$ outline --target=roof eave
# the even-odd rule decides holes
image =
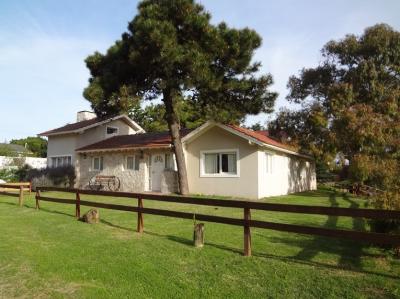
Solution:
[[[97,126],[119,119],[124,118],[131,126],[137,128],[136,133],[145,133],[145,130],[139,125],[131,119],[127,116],[127,115],[123,114],[115,117],[112,117],[81,128],[74,130],[63,131],[57,132],[44,132],[37,135],[40,136],[47,136],[45,137],[52,136],[79,133]]]
[[[130,147],[116,147],[112,148],[94,149],[86,149],[88,150],[82,149],[80,149],[74,150],[78,153],[94,153],[99,152],[126,151],[136,150],[151,149],[161,149],[170,148],[173,146],[171,145],[158,145],[156,146],[150,146]]]

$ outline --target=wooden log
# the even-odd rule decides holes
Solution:
[[[251,213],[249,208],[245,208],[244,211],[244,218],[245,222],[244,227],[244,256],[251,256],[251,234],[249,221],[251,220]]]
[[[194,225],[193,239],[194,245],[195,247],[200,248],[204,246],[204,223],[199,223]]]
[[[19,206],[22,207],[23,205],[24,198],[23,197],[23,190],[24,192],[23,186],[20,186],[19,189]]]
[[[40,209],[40,205],[39,201],[40,197],[40,191],[38,190],[37,189],[35,197],[36,203],[36,207],[35,205],[36,210],[39,210]]]
[[[139,233],[143,233],[144,227],[143,213],[142,212],[138,212],[137,219],[137,232]],[[140,196],[138,199],[138,208],[143,208],[143,200]]]

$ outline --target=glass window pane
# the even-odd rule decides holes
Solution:
[[[118,128],[114,127],[107,127],[106,131],[107,129],[107,134],[116,134],[118,132]]]
[[[134,164],[134,170],[139,170],[140,164],[140,157],[139,155],[135,155]]]
[[[93,166],[94,170],[98,170],[99,168],[99,158],[95,157],[93,161]]]
[[[236,174],[236,153],[224,153],[222,154],[221,155],[221,164],[222,172],[227,173]]]
[[[204,172],[207,174],[214,174],[219,173],[219,155],[215,153],[208,153],[204,154]]]
[[[103,157],[100,157],[100,170],[103,170]]]
[[[165,155],[165,169],[169,169],[172,170],[174,169],[173,164],[174,166],[173,155],[169,153],[168,153],[166,154]]]
[[[134,168],[134,157],[130,156],[128,157],[127,158],[127,169],[133,170]]]
[[[59,167],[63,165],[62,162],[63,164],[62,160],[63,161],[62,157],[57,157],[57,167]]]

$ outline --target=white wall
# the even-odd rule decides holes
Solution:
[[[316,189],[316,183],[315,166],[313,161],[276,151],[268,150],[272,157],[273,164],[271,173],[267,173],[266,168],[266,149],[250,143],[246,140],[220,128],[214,127],[186,145],[185,153],[186,158],[189,188],[190,193],[197,193],[209,195],[217,195],[258,199],[269,196],[282,195],[297,192]],[[221,150],[224,149],[239,149],[239,156],[240,172],[238,177],[202,177],[200,174],[200,159],[201,151],[208,150]]]
[[[259,198],[270,196],[274,196],[283,195],[296,192],[300,192],[310,190],[315,190],[317,186],[316,181],[315,165],[314,161],[279,152],[259,149],[258,154],[258,186]],[[272,172],[267,173],[266,152],[272,155]]]
[[[210,195],[218,195],[247,198],[258,198],[257,171],[257,146],[248,144],[248,141],[224,130],[218,127],[214,127],[188,144],[186,144],[186,158],[188,178],[189,188],[190,193]],[[238,177],[200,177],[200,152],[206,150],[226,150],[228,149],[239,150],[239,160],[240,168]]]
[[[38,169],[43,168],[45,168],[47,164],[47,160],[46,158],[28,157],[10,157],[0,156],[0,169],[13,167],[13,159],[23,159],[25,164],[29,165],[30,167]]]
[[[113,136],[106,136],[106,127],[108,126],[117,127],[119,130],[117,135],[128,135],[136,133],[129,125],[122,120],[118,119],[105,124],[94,127],[83,132],[78,134],[67,134],[51,136],[48,137],[48,144],[47,161],[48,165],[51,165],[51,157],[64,156],[71,156],[72,165],[75,165],[76,159],[75,149],[83,147],[97,142]]]
[[[118,135],[126,135],[135,134],[134,130],[122,120],[118,119],[119,120],[114,120],[105,124],[94,127],[85,131],[81,134],[78,134],[77,145],[76,143],[77,148],[83,147],[87,145],[95,143],[113,136],[107,136],[106,131],[106,126],[117,127],[118,129]]]
[[[48,136],[47,162],[50,167],[52,157],[63,156],[71,156],[71,159],[73,166],[75,162],[75,153],[77,142],[77,134],[64,134],[66,135]]]

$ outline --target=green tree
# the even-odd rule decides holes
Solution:
[[[168,129],[168,125],[165,118],[165,107],[164,103],[156,104],[151,103],[142,109],[139,102],[128,114],[134,120],[143,128],[148,132],[167,131]],[[193,101],[189,99],[184,100],[182,99],[176,99],[176,110],[179,120],[181,128],[193,129],[201,125],[208,120],[214,118],[206,114],[206,112]],[[244,119],[234,119],[233,116],[226,113],[224,114],[221,110],[220,121],[228,122],[237,124],[241,123]]]
[[[235,119],[260,112],[272,112],[276,94],[269,92],[267,88],[273,83],[270,74],[257,76],[261,63],[251,61],[255,50],[261,45],[261,38],[256,32],[247,28],[239,30],[230,28],[224,23],[214,25],[210,23],[211,15],[200,5],[191,0],[173,0],[169,1],[153,0],[141,1],[138,7],[138,14],[129,24],[127,32],[103,55],[97,52],[87,58],[86,62],[91,74],[90,83],[84,92],[84,97],[90,101],[95,112],[100,116],[130,111],[138,101],[161,98],[165,109],[165,117],[171,136],[177,164],[180,192],[186,195],[188,188],[185,160],[181,141],[179,116],[177,110],[177,100],[189,98],[209,116],[219,120],[224,113]]]
[[[340,153],[350,160],[350,172],[354,179],[388,190],[399,190],[400,164],[400,33],[387,25],[379,24],[365,30],[361,36],[347,35],[344,39],[327,43],[322,51],[324,60],[318,67],[301,70],[300,74],[289,79],[288,85],[290,92],[287,98],[291,101],[302,105],[302,110],[281,112],[271,127],[289,132],[295,140],[302,148],[312,152],[318,157],[325,157]],[[288,120],[286,125],[284,119]]]
[[[46,157],[47,155],[47,140],[43,138],[39,137],[26,137],[28,138],[18,139],[14,139],[10,141],[11,144],[15,144],[20,145],[25,147],[26,144],[28,150],[32,152],[36,157]]]
[[[260,131],[268,129],[263,125],[262,126],[261,122],[257,122],[252,125],[250,126],[247,126],[247,128],[252,130],[255,131]]]
[[[1,145],[0,143],[0,156],[13,156],[14,154],[12,150],[8,147],[5,145]]]

